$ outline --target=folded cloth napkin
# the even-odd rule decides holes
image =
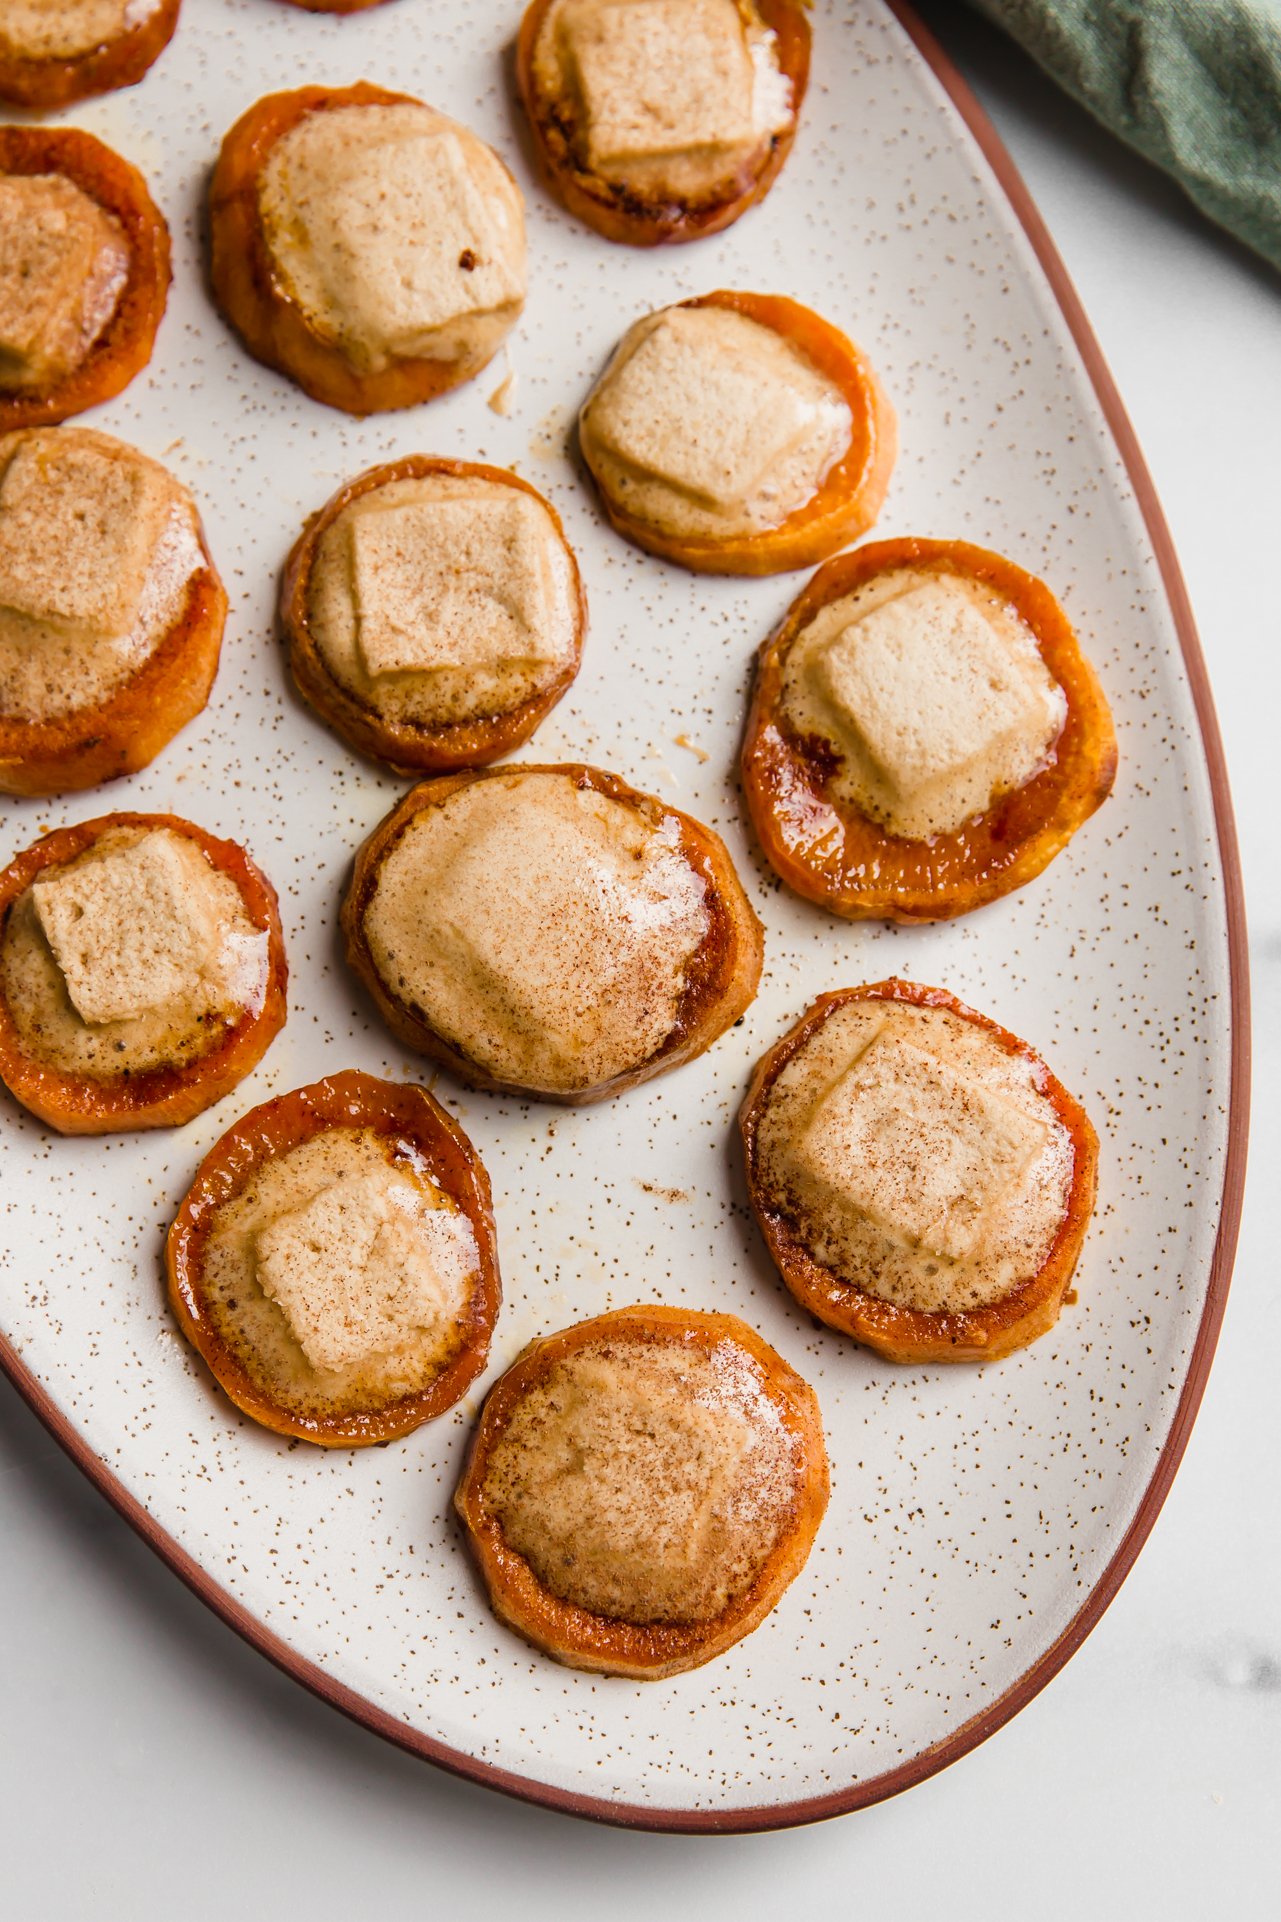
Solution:
[[[1281,268],[1281,0],[973,0],[980,10],[1015,37],[1041,66],[1113,131],[1176,178],[1203,211]]]

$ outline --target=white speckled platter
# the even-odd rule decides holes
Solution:
[[[1018,189],[982,122],[975,138],[903,23],[876,0],[818,6],[813,83],[795,153],[769,200],[722,237],[658,254],[616,249],[573,223],[533,180],[509,77],[519,0],[408,0],[335,21],[266,0],[188,0],[175,41],[140,87],[70,114],[142,165],[174,231],[176,282],[151,370],[92,421],[169,460],[198,496],[233,606],[211,706],[143,776],[67,803],[3,803],[4,859],[51,825],[114,808],[171,809],[247,844],[279,888],[292,976],[288,1027],[237,1094],[176,1133],[82,1143],[54,1138],[6,1099],[0,1112],[0,1320],[14,1377],[78,1458],[182,1574],[278,1662],[394,1739],[474,1776],[560,1806],[654,1827],[761,1827],[851,1808],[901,1787],[973,1745],[1045,1681],[1100,1613],[1152,1522],[1196,1408],[1230,1266],[1243,1125],[1239,888],[1208,696],[1157,512],[1097,355]],[[766,925],[766,977],[746,1020],[701,1060],[605,1107],[566,1113],[435,1085],[480,1148],[493,1179],[506,1293],[492,1373],[536,1335],[611,1306],[655,1299],[743,1314],[817,1387],[833,1456],[833,1501],[808,1566],[763,1628],[723,1659],[677,1680],[644,1686],[574,1674],[529,1651],[488,1614],[447,1505],[479,1395],[400,1445],[346,1454],[281,1443],[235,1415],[173,1330],[162,1295],[161,1236],[200,1156],[254,1102],[345,1066],[412,1078],[419,1065],[388,1038],[341,963],[335,913],[354,848],[405,785],[345,750],[294,697],[272,623],[278,568],[303,519],[347,475],[410,450],[511,464],[553,498],[581,557],[592,613],[582,676],[524,754],[599,762],[710,822],[725,836]],[[879,533],[960,536],[1007,552],[1056,586],[1097,664],[1118,719],[1122,759],[1116,794],[1037,883],[957,925],[908,931],[840,924],[780,891],[748,841],[733,773],[752,656],[801,581],[703,581],[630,550],[607,529],[567,444],[572,415],[619,333],[647,308],[723,285],[791,293],[825,312],[870,351],[899,412],[903,451]],[[778,1283],[749,1217],[731,1124],[753,1063],[818,992],[897,973],[947,987],[1029,1039],[1091,1110],[1103,1139],[1100,1206],[1079,1273],[1079,1300],[1049,1337],[997,1367],[901,1371],[808,1321]],[[503,367],[431,407],[354,424],[251,362],[210,304],[201,267],[202,189],[223,130],[262,91],[364,77],[410,90],[468,121],[510,160],[530,202],[531,298],[511,347],[516,407],[506,419],[486,407]]]

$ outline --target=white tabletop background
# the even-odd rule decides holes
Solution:
[[[798,1914],[914,1918],[1199,1918],[1214,1914],[1240,1922],[1281,1914],[1281,1416],[1281,1285],[1281,847],[1276,826],[1281,704],[1281,279],[1202,222],[1169,184],[1099,131],[996,35],[949,0],[930,0],[921,10],[978,91],[1023,172],[1076,281],[1148,457],[1188,579],[1226,738],[1245,867],[1256,1013],[1253,1163],[1235,1280],[1214,1371],[1184,1465],[1147,1548],[1103,1622],[1061,1675],[1006,1729],[952,1769],[887,1804],[813,1828],[758,1838],[680,1838],[619,1833],[522,1806],[448,1778],[351,1725],[276,1672],[193,1599],[83,1480],[5,1383],[0,1391],[0,1913],[29,1922],[198,1922],[227,1916],[432,1916],[512,1905],[526,1922]]]

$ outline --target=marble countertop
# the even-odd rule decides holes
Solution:
[[[396,1753],[277,1674],[187,1593],[95,1494],[6,1385],[0,1391],[0,1619],[5,1651],[0,1747],[0,1856],[10,1911],[40,1922],[222,1918],[226,1912],[366,1915],[385,1902],[410,1915],[512,1903],[529,1922],[698,1913],[701,1922],[757,1914],[783,1900],[789,1912],[965,1918],[1030,1912],[1043,1922],[1125,1914],[1177,1922],[1218,1912],[1241,1922],[1281,1912],[1281,1533],[1275,1526],[1281,1407],[1275,1384],[1281,1313],[1272,1249],[1281,1227],[1281,876],[1270,787],[1281,698],[1281,614],[1271,575],[1281,530],[1281,279],[1199,220],[1172,186],[1094,127],[992,31],[946,0],[920,9],[978,91],[1027,179],[1080,291],[1146,452],[1187,576],[1225,735],[1245,868],[1256,1013],[1253,1160],[1236,1275],[1215,1367],[1181,1473],[1144,1553],[1102,1623],[1060,1676],[1006,1729],[949,1771],[890,1803],[813,1829],[738,1839],[650,1837],[600,1829],[501,1800]]]

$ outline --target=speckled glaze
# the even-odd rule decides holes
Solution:
[[[874,0],[818,8],[813,80],[795,152],[771,197],[723,236],[666,254],[617,249],[580,227],[535,184],[509,74],[518,5],[393,6],[339,22],[254,0],[188,10],[167,61],[139,87],[75,115],[147,171],[175,235],[175,288],[150,370],[92,421],[164,458],[196,494],[233,606],[210,707],[144,772],[87,803],[5,803],[5,852],[105,806],[179,811],[246,845],[279,889],[293,984],[289,1026],[238,1093],[175,1134],[91,1142],[58,1140],[6,1100],[0,1115],[0,1319],[20,1386],[143,1534],[270,1656],[393,1739],[502,1788],[617,1820],[668,1827],[764,1827],[853,1807],[903,1786],[979,1740],[1052,1672],[1107,1600],[1152,1518],[1186,1437],[1226,1286],[1240,1154],[1227,1152],[1235,1103],[1228,926],[1240,912],[1231,847],[1219,839],[1188,667],[1136,488],[1028,234],[902,23]],[[200,1158],[238,1112],[342,1067],[416,1078],[423,1065],[393,1043],[341,964],[336,914],[354,850],[405,785],[347,751],[299,702],[273,624],[278,572],[301,523],[350,474],[411,451],[514,466],[554,501],[583,566],[592,620],[580,678],[525,751],[528,759],[596,762],[691,812],[724,835],[766,928],[766,977],[743,1022],[697,1062],[600,1108],[559,1113],[434,1082],[483,1157],[492,1179],[506,1291],[487,1377],[458,1409],[393,1447],[335,1456],[276,1440],[235,1414],[178,1335],[163,1301],[161,1239]],[[914,930],[840,923],[784,892],[749,842],[734,772],[753,655],[801,582],[698,579],[632,550],[608,529],[569,444],[573,415],[620,334],[642,312],[712,287],[770,284],[817,308],[866,346],[899,413],[903,451],[878,533],[966,538],[1007,553],[1054,585],[1098,668],[1118,723],[1122,766],[1114,796],[1036,882],[960,923]],[[500,1628],[485,1605],[448,1508],[468,1429],[486,1387],[532,1336],[647,1298],[742,1315],[817,1389],[834,1470],[831,1506],[807,1566],[761,1629],[709,1668],[650,1686],[566,1672]],[[750,1218],[732,1121],[755,1061],[821,991],[895,974],[941,983],[1028,1039],[1088,1107],[1101,1135],[1100,1203],[1069,1307],[1051,1335],[996,1367],[901,1370],[804,1318],[778,1279]],[[530,298],[509,350],[517,384],[507,418],[486,407],[502,367],[427,407],[358,424],[253,363],[208,303],[199,251],[204,184],[222,132],[259,92],[363,77],[400,86],[466,120],[513,165],[530,202]]]

